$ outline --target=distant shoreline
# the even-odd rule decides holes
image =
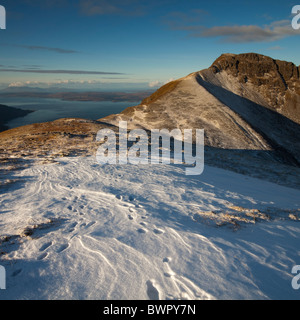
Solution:
[[[31,113],[36,112],[35,107],[31,110],[24,109],[20,106],[9,106],[10,103],[7,103],[6,99],[20,98],[29,99],[31,98],[36,99],[47,99],[60,100],[63,102],[95,102],[126,103],[121,110],[128,108],[128,103],[133,104],[139,103],[153,92],[153,89],[148,91],[126,92],[96,92],[92,91],[82,92],[44,92],[32,91],[2,92],[0,90],[0,102],[2,97],[2,99],[5,104],[0,104],[0,132],[13,128],[7,124],[15,119],[24,117]],[[39,119],[28,124],[54,120],[53,116],[46,119]],[[108,115],[100,113],[98,119]],[[57,119],[60,118],[69,117],[69,115],[58,116]],[[17,126],[27,125],[21,121]],[[118,110],[112,110],[112,114],[120,111]],[[81,117],[81,115],[76,115],[73,117]],[[86,118],[91,119],[91,116]]]
[[[7,125],[8,122],[12,120],[17,118],[26,116],[28,114],[33,112],[33,110],[28,110],[20,109],[15,107],[11,107],[4,105],[0,104],[0,132],[10,129],[9,128]]]
[[[82,102],[87,101],[102,102],[100,101],[123,102],[132,102],[141,101],[150,95],[153,91],[152,89],[147,91],[143,91],[130,93],[124,92],[95,92],[91,91],[81,92],[58,92],[54,93],[48,92],[1,92],[0,97],[7,98],[27,98],[60,99],[64,101],[77,101]]]
[[[3,125],[0,129],[2,131],[24,126],[27,125],[47,122],[65,118],[77,118],[91,120],[95,120],[106,117],[113,114],[117,114],[129,107],[139,104],[140,100],[134,101],[82,101],[54,98],[20,97],[0,97],[0,103],[10,108],[14,108],[27,111],[30,110],[30,113],[22,113],[21,116],[11,118],[5,123],[0,123]],[[7,110],[1,113],[6,114]]]

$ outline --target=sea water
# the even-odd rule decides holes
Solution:
[[[121,102],[103,101],[98,102],[92,101],[66,101],[58,99],[40,98],[32,98],[18,97],[6,98],[0,97],[0,104],[1,104],[26,110],[32,110],[33,112],[23,117],[17,118],[11,121],[6,124],[9,128],[13,128],[29,124],[51,121],[62,118],[82,118],[92,120],[96,120],[112,114],[119,113],[128,107],[139,104],[139,102],[131,102],[125,101]]]

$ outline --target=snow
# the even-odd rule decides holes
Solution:
[[[297,220],[300,214],[300,191],[213,167],[206,166],[201,176],[186,176],[184,166],[176,165],[99,165],[94,157],[57,158],[58,164],[36,165],[8,174],[6,178],[15,182],[0,189],[0,236],[0,265],[5,266],[7,277],[6,290],[0,290],[0,299],[110,299],[114,300],[181,299],[299,299],[300,292],[292,288],[292,268],[300,263],[300,224]]]

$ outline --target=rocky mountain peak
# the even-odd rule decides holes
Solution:
[[[300,123],[300,67],[291,62],[277,60],[270,57],[255,53],[246,53],[244,54],[223,54],[215,60],[209,69],[215,74],[224,72],[236,78],[243,85],[259,93],[265,100],[265,106],[277,111],[295,122]]]

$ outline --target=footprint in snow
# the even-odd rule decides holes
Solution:
[[[70,223],[69,227],[74,228],[77,226],[77,222],[75,222],[71,224]]]
[[[78,223],[77,222],[73,222],[75,223],[72,223],[69,225],[67,230],[66,231],[70,233],[74,231],[75,231],[75,227],[76,227]]]
[[[40,247],[39,251],[43,252],[44,251],[52,245],[52,244],[51,240],[50,242],[48,242],[44,244]]]
[[[165,231],[161,229],[157,228],[156,227],[153,231],[155,234],[160,235],[158,234],[163,234]]]
[[[115,197],[120,200],[124,200],[124,199],[129,201],[131,202],[135,201],[135,197],[133,195],[125,196],[125,199],[123,195],[116,195]]]
[[[147,288],[147,294],[150,300],[160,300],[159,294],[160,295],[159,291],[156,287],[156,285],[154,281],[149,280],[146,282]]]
[[[14,271],[11,276],[14,277],[18,275],[22,272],[22,269],[18,269]]]
[[[97,223],[95,221],[91,221],[91,222],[87,224],[85,228],[87,228],[85,229],[89,228],[95,224]]]
[[[69,246],[69,244],[64,244],[62,245],[58,248],[57,253],[60,253],[66,250]]]
[[[166,277],[171,278],[175,276],[176,275],[174,271],[170,268],[169,264],[168,263],[172,260],[169,258],[165,258],[163,259],[164,265],[164,270],[165,268],[164,275]]]
[[[43,260],[49,255],[47,254],[49,253],[45,252],[43,253],[39,256],[38,257],[37,259],[39,260]]]
[[[140,228],[136,231],[142,234],[144,234],[148,232],[147,230],[143,228]]]

